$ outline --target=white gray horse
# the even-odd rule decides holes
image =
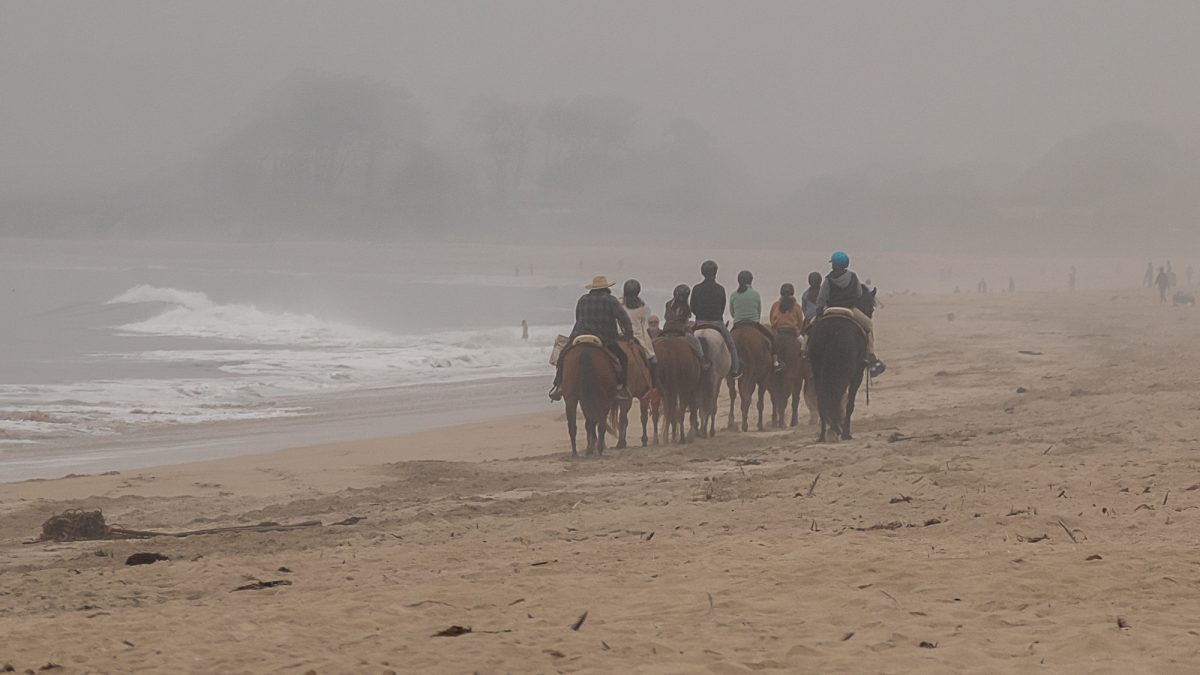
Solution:
[[[716,435],[717,403],[722,384],[729,374],[731,363],[731,355],[719,329],[700,326],[694,331],[701,343],[708,366],[696,394],[696,403],[699,415],[699,436],[706,438]]]

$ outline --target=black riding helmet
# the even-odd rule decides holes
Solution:
[[[711,279],[716,276],[718,269],[717,263],[712,260],[705,260],[701,266],[701,273],[704,278]]]

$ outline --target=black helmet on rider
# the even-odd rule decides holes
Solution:
[[[717,263],[712,260],[705,260],[701,266],[701,274],[706,279],[712,279],[716,276],[718,269]]]

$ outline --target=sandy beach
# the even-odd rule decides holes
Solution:
[[[1193,308],[1161,307],[1152,291],[889,296],[879,317],[879,349],[891,367],[859,404],[855,441],[818,445],[814,429],[722,434],[690,445],[609,450],[602,459],[571,461],[560,409],[373,440],[336,442],[205,462],[0,485],[0,669],[58,673],[715,672],[1195,672],[1200,666],[1200,576],[1194,542],[1200,539],[1199,364],[1191,356],[1200,316]],[[322,526],[137,540],[34,543],[46,518],[71,508],[101,509],[109,523],[137,530],[169,531],[320,520]],[[158,552],[170,560],[128,567],[125,558],[136,552]],[[452,638],[433,636],[455,625],[472,631]],[[291,583],[241,591],[238,586],[278,580]]]

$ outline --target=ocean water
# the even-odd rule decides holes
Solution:
[[[293,252],[237,258],[237,247],[213,247],[190,254],[178,245],[157,245],[140,254],[113,243],[96,243],[89,253],[67,244],[16,242],[33,253],[27,256],[8,248],[0,258],[0,346],[0,479],[4,478],[6,457],[28,457],[158,429],[302,417],[318,413],[330,397],[356,392],[407,389],[490,380],[550,375],[547,359],[554,336],[569,327],[578,284],[539,277],[478,271],[455,275],[436,265],[409,264],[406,271],[344,251],[325,270]],[[522,339],[521,319],[530,321],[529,339]],[[304,253],[319,258],[319,244]]]

